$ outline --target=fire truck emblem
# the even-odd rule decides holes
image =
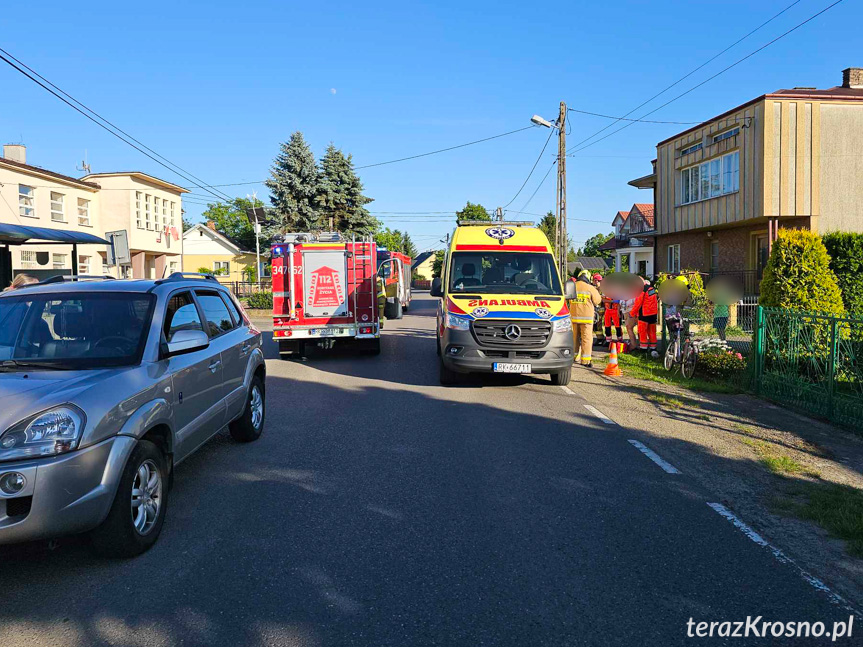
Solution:
[[[551,318],[552,314],[550,311],[544,308],[535,308],[535,313],[539,318],[547,319]]]
[[[308,307],[316,308],[327,307],[338,307],[344,302],[344,294],[340,276],[337,271],[331,268],[324,266],[312,272],[308,300]]]
[[[485,307],[478,307],[473,309],[472,313],[475,317],[480,318],[487,316],[489,313],[489,309]]]
[[[515,235],[515,230],[507,228],[497,226],[499,227],[492,227],[485,230],[485,234],[490,237],[499,240],[503,240],[511,238]]]

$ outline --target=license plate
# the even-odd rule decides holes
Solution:
[[[313,336],[329,337],[330,336],[338,336],[342,334],[342,329],[324,329],[311,329],[309,333]]]
[[[493,371],[501,373],[516,373],[518,374],[531,373],[531,364],[493,363]]]

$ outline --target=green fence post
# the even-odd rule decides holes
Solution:
[[[836,365],[838,337],[838,321],[836,317],[830,317],[831,324],[830,341],[828,372],[828,404],[829,418],[833,419],[835,411],[835,389]]]
[[[663,303],[661,307],[662,323],[661,337],[662,351],[660,352],[664,353],[667,348],[667,333],[665,321],[666,305]]]
[[[760,395],[761,387],[762,368],[764,356],[763,339],[763,319],[764,315],[762,306],[758,305],[756,312],[755,347],[755,355],[754,390],[756,395]]]

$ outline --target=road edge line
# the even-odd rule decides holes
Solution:
[[[670,474],[682,474],[678,469],[663,459],[655,452],[638,440],[630,439],[627,441],[635,447],[646,456],[666,472]]]

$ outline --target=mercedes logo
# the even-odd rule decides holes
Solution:
[[[505,337],[509,340],[514,341],[520,338],[521,334],[521,329],[518,325],[510,324],[505,328],[504,333]]]

